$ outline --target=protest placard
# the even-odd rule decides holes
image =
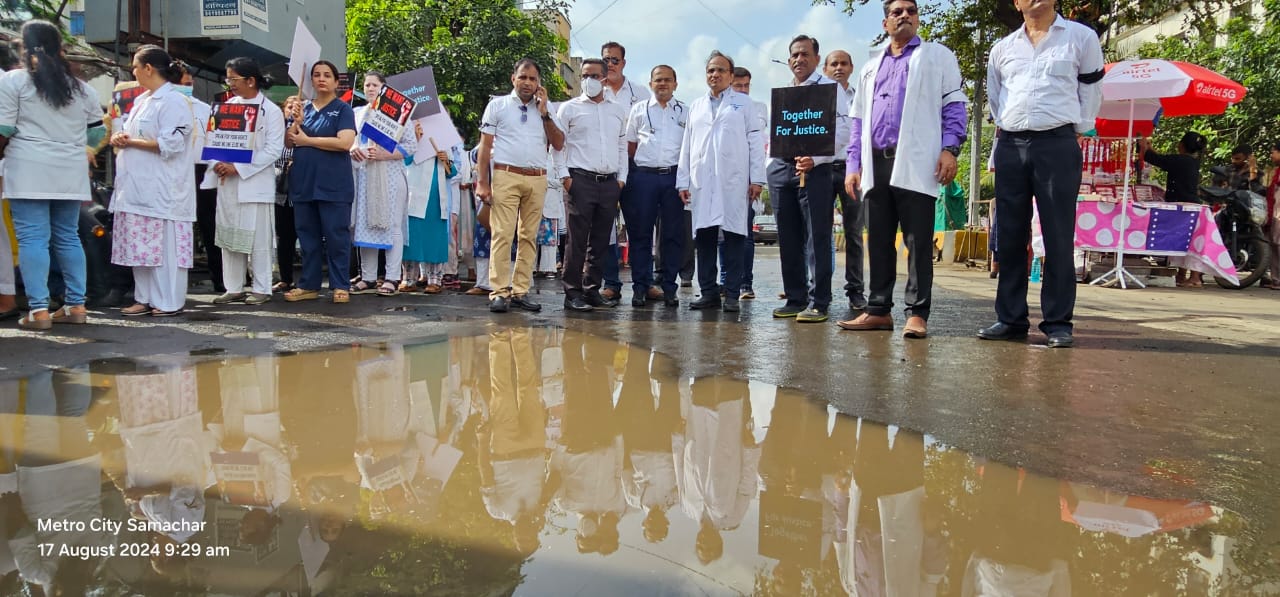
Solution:
[[[399,90],[416,103],[411,119],[416,120],[439,113],[442,109],[438,96],[432,66],[427,66],[415,70],[388,77],[386,83]]]
[[[297,85],[302,96],[308,98],[314,98],[314,92],[309,71],[321,57],[321,46],[305,25],[300,16],[297,21],[289,60],[288,73],[290,77]]]
[[[271,504],[266,488],[266,481],[263,476],[258,455],[252,452],[212,452],[210,456],[218,490],[223,501],[229,504],[264,507]]]
[[[446,150],[463,142],[447,111],[442,109],[439,113],[416,121],[422,128],[422,136],[415,155],[418,160],[427,160],[434,159],[435,150],[429,140],[434,140],[435,145]]]
[[[232,163],[252,163],[254,137],[260,107],[254,104],[228,103],[214,103],[207,126],[206,143],[200,159]]]
[[[786,495],[781,491],[765,491],[760,494],[759,511],[758,551],[761,555],[779,560],[783,559],[806,566],[819,564],[822,545],[822,502]]]
[[[132,110],[135,100],[147,90],[136,82],[121,82],[116,85],[112,95],[112,101],[109,111],[109,115],[113,122],[113,128],[124,121]]]
[[[823,84],[778,88],[772,89],[769,156],[777,158],[787,159],[806,156],[832,156],[835,147],[836,109],[836,84]]]
[[[406,96],[389,85],[384,85],[379,95],[373,99],[365,114],[359,133],[389,152],[394,152],[401,134],[414,108],[414,102]]]

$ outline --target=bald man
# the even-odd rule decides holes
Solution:
[[[845,167],[844,152],[838,152],[836,161],[832,164],[832,181],[842,212],[843,228],[845,232],[845,290],[851,311],[860,312],[867,307],[864,280],[864,240],[862,231],[865,219],[861,191],[856,189],[856,195],[850,196],[844,186]],[[850,53],[843,50],[834,50],[827,55],[824,64],[824,75],[837,82],[837,140],[845,140],[849,138],[852,121],[848,111],[854,97],[854,87],[848,82],[853,69]]]

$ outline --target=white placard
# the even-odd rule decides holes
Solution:
[[[319,43],[299,17],[296,24],[288,70],[289,75],[298,86],[303,96],[307,98],[314,98],[314,92],[309,71],[321,57],[321,47]]]
[[[415,121],[421,125],[423,133],[418,145],[415,155],[415,159],[424,161],[434,159],[435,151],[430,140],[434,140],[436,146],[442,151],[448,152],[450,148],[463,142],[447,111],[443,110],[435,114]]]

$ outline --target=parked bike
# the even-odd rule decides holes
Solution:
[[[1215,280],[1221,288],[1238,290],[1249,287],[1260,280],[1268,270],[1271,255],[1262,227],[1266,217],[1266,198],[1249,190],[1202,186],[1199,191],[1203,200],[1214,206],[1215,218],[1222,241],[1232,260],[1239,282],[1235,283],[1215,275]]]

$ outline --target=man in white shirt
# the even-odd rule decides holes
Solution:
[[[688,107],[672,97],[677,85],[676,73],[671,66],[660,65],[652,68],[650,84],[654,97],[631,106],[626,129],[628,152],[635,164],[629,166],[629,181],[622,194],[622,210],[628,233],[633,287],[632,307],[643,307],[653,284],[652,247],[655,223],[661,219],[661,274],[656,282],[662,291],[663,302],[666,307],[679,306],[676,296],[684,241],[682,231],[684,205],[676,189],[676,171],[688,115]]]
[[[997,251],[1002,260],[995,305],[998,322],[978,332],[979,338],[991,340],[1024,339],[1030,326],[1026,298],[1028,280],[1026,255],[1032,214],[1031,201],[1036,200],[1045,246],[1041,303],[1043,320],[1039,326],[1053,349],[1073,346],[1072,323],[1076,291],[1073,261],[1075,208],[1082,168],[1082,155],[1076,136],[1092,129],[1101,103],[1100,82],[1104,69],[1103,51],[1093,30],[1057,15],[1053,0],[1014,0],[1025,25],[995,44],[990,52],[988,68],[989,103],[999,131],[994,157],[996,173]]]
[[[623,72],[626,66],[625,47],[613,40],[602,45],[601,52],[602,60],[606,63],[608,72],[604,82],[605,99],[619,103],[629,113],[635,105],[651,99],[650,91],[642,84],[637,84],[624,76]],[[619,259],[620,255],[615,234],[611,241],[609,251],[604,254],[602,265],[603,285],[602,294],[606,299],[621,300],[622,283],[620,277]],[[630,247],[631,258],[634,262],[635,244]],[[623,214],[624,224],[627,217]]]
[[[564,159],[560,161],[560,177],[567,193],[566,208],[568,239],[563,268],[563,283],[566,294],[565,308],[576,311],[589,311],[596,307],[615,307],[618,301],[601,297],[602,268],[616,217],[621,190],[627,179],[628,168],[626,130],[627,111],[620,103],[606,100],[603,82],[609,69],[602,59],[588,58],[582,64],[582,94],[560,106],[558,118],[565,134]]]
[[[832,181],[842,214],[842,224],[845,236],[845,289],[851,311],[860,311],[866,308],[864,276],[864,240],[862,232],[865,221],[865,210],[860,189],[851,195],[845,190],[846,158],[845,152],[837,151],[835,160],[832,164]],[[836,135],[837,143],[848,143],[851,124],[850,106],[854,98],[855,89],[848,79],[853,71],[852,59],[849,53],[843,50],[835,50],[827,54],[824,64],[824,75],[837,82],[837,114]]]
[[[838,138],[829,155],[797,157],[793,160],[774,159],[769,162],[768,175],[770,194],[777,220],[779,249],[786,304],[772,311],[775,318],[793,318],[802,323],[826,322],[830,303],[833,262],[831,258],[834,192],[831,166],[837,145],[843,145]],[[816,70],[820,60],[818,41],[806,35],[794,37],[789,47],[789,65],[794,76],[791,86],[835,83]],[[805,256],[806,231],[811,242],[815,257],[813,267],[813,286],[811,290]],[[801,175],[806,175],[806,186],[799,185]]]
[[[540,69],[534,61],[526,58],[517,62],[512,75],[513,93],[489,101],[481,120],[481,137],[476,168],[476,198],[491,206],[490,223],[492,232],[491,253],[495,258],[489,269],[491,312],[507,312],[511,306],[533,312],[541,311],[542,306],[527,299],[536,252],[535,239],[541,216],[546,189],[546,167],[548,146],[558,150],[563,147],[564,137],[548,110],[549,106],[546,91],[540,84]],[[514,275],[506,264],[513,239],[518,240]]]

